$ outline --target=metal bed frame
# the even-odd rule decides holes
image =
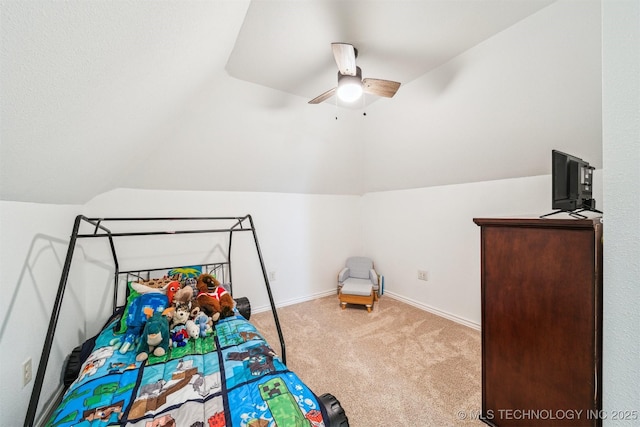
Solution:
[[[202,265],[226,264],[231,295],[233,295],[232,287],[231,250],[234,232],[248,232],[252,233],[264,280],[281,347],[281,357],[286,366],[286,357],[285,344],[259,243],[251,215],[247,215],[240,217],[169,217],[89,218],[79,214],[75,220],[48,328],[25,420],[25,426],[33,426],[55,333],[76,244],[78,239],[91,238],[108,238],[115,269],[113,299],[113,314],[117,310],[119,279],[120,275],[138,273],[142,271],[155,271],[174,268],[170,267],[119,271],[119,264],[114,242],[114,238],[137,236],[168,235],[218,233],[229,233],[229,243],[226,261],[211,263]],[[143,221],[170,221],[174,223],[188,221],[233,222],[232,226],[225,228],[193,229],[162,231],[113,232],[103,224],[113,222],[141,222]],[[80,233],[80,228],[82,223],[87,223],[93,226],[93,233]]]

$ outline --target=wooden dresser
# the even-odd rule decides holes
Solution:
[[[600,219],[499,219],[477,218],[473,221],[481,227],[482,381],[482,418],[485,423],[494,426],[600,426],[599,415],[602,405],[602,223]]]

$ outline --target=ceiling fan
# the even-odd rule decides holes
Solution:
[[[366,93],[389,98],[394,96],[401,84],[398,82],[387,80],[368,78],[362,79],[362,72],[360,68],[356,66],[357,50],[353,45],[346,43],[332,43],[332,49],[335,60],[338,67],[338,86],[329,90],[309,101],[308,104],[319,104],[337,93],[338,98],[345,102],[353,102],[361,97],[363,92]]]

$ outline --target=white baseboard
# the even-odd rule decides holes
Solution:
[[[385,290],[384,295],[423,310],[455,322],[476,330],[481,331],[481,325],[477,323],[441,310],[435,308],[425,304],[402,296],[389,291]]]
[[[300,303],[313,300],[331,295],[337,295],[337,292],[335,288],[302,297],[281,301],[276,303],[276,308],[279,308]],[[262,306],[252,307],[251,312],[254,313],[258,313],[267,311],[271,311],[271,306],[267,304]]]
[[[384,295],[420,309],[455,322],[478,331],[482,330],[480,324],[444,311],[435,308],[425,304],[402,296],[387,290],[385,290]],[[276,308],[279,308],[304,302],[336,294],[336,289],[331,289],[329,290],[310,295],[278,302],[276,304]],[[251,308],[252,313],[258,313],[272,310],[269,304]]]

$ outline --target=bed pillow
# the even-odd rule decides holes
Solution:
[[[132,301],[136,298],[141,295],[141,294],[136,291],[133,287],[133,282],[128,282],[128,295],[124,311],[117,325],[117,327],[114,331],[115,334],[122,334],[126,331],[127,327],[126,323],[130,305]]]
[[[162,293],[166,294],[166,288],[168,284],[175,280],[167,278],[161,278],[157,279],[143,280],[136,282],[130,282],[130,289],[135,290],[138,294],[155,293]]]

